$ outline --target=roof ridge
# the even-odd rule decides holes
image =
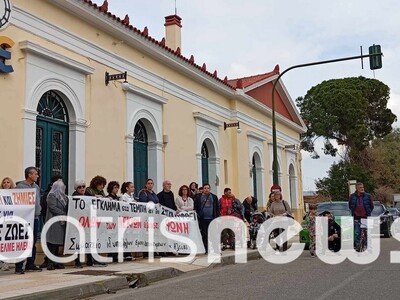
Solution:
[[[279,64],[277,64],[272,71],[271,71],[264,73],[252,75],[244,77],[235,78],[233,79],[229,79],[230,81],[233,80],[244,80],[253,78],[261,76],[276,74],[279,74]]]
[[[159,47],[181,59],[187,63],[193,66],[200,71],[211,77],[219,82],[232,89],[236,90],[235,86],[229,83],[230,80],[226,77],[222,79],[217,76],[217,69],[212,73],[207,71],[206,62],[201,66],[195,63],[194,56],[195,55],[191,55],[189,59],[181,54],[181,49],[174,50],[166,46],[164,37],[159,41],[149,35],[149,31],[147,25],[142,31],[135,27],[131,25],[128,14],[125,15],[124,19],[120,18],[108,11],[108,1],[104,0],[103,4],[100,6],[90,0],[80,0],[82,1],[95,9],[111,18],[135,33],[141,36],[151,42],[159,46]]]
[[[280,74],[279,73],[279,65],[278,63],[272,71],[261,74],[244,77],[233,79],[228,80],[228,83],[234,86],[238,89],[241,89],[246,88],[258,82],[274,75]]]

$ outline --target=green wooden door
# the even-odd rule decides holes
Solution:
[[[135,192],[135,196],[138,196],[140,190],[144,187],[146,179],[148,178],[148,144],[147,133],[144,124],[139,120],[135,127],[134,138],[134,176]]]
[[[254,194],[253,196],[258,199],[257,190],[257,175],[255,161],[254,157],[253,155],[252,164],[252,168],[251,172],[252,170],[253,187]]]
[[[43,94],[38,104],[37,111],[38,112],[36,130],[36,166],[39,172],[39,185],[42,192],[46,189],[51,180],[54,175],[61,175],[65,184],[68,182],[68,168],[69,146],[69,121],[67,109],[61,97],[57,91],[49,91]]]
[[[36,166],[38,169],[40,175],[39,180],[40,187],[43,192],[47,187],[54,175],[62,175],[64,183],[67,184],[68,180],[68,139],[69,131],[68,124],[59,124],[45,119],[38,116],[37,120],[36,135]]]

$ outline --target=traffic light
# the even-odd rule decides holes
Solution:
[[[382,59],[381,46],[379,45],[374,45],[369,47],[369,54],[377,54],[369,57],[370,65],[370,69],[373,70],[382,68]]]

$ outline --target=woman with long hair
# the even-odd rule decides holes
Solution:
[[[152,179],[147,179],[145,185],[145,187],[140,191],[139,196],[139,202],[153,202],[157,204],[159,203],[159,200],[156,193],[153,191],[154,183]]]
[[[15,189],[15,185],[13,181],[10,177],[5,177],[1,182],[0,188],[3,189]],[[10,270],[9,265],[5,262],[3,262],[1,268],[2,271],[8,271]]]
[[[193,200],[194,198],[198,193],[198,184],[195,182],[191,182],[189,185],[189,190],[190,188],[189,192],[191,193],[189,195]]]
[[[3,189],[15,189],[15,185],[13,181],[10,177],[6,177],[1,181],[1,185],[0,188]]]
[[[186,185],[182,185],[179,189],[178,194],[178,196],[175,200],[175,202],[177,209],[178,212],[186,211],[190,211],[194,210],[194,202],[190,195],[189,187]]]
[[[122,195],[120,199],[125,202],[137,202],[135,198],[134,199],[134,194],[135,188],[133,183],[131,182],[124,182],[121,187],[121,193]]]

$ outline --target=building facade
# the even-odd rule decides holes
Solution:
[[[200,184],[209,182],[214,193],[220,196],[225,187],[231,187],[234,194],[241,199],[254,194],[259,200],[259,206],[265,206],[272,182],[272,155],[271,98],[272,84],[279,74],[278,65],[272,72],[238,79],[221,79],[216,71],[209,71],[205,63],[196,62],[193,55],[187,57],[181,54],[181,18],[175,15],[165,17],[166,37],[159,41],[151,37],[147,28],[140,30],[131,25],[128,16],[120,18],[109,12],[107,0],[100,7],[88,0],[10,0],[10,16],[0,27],[0,42],[3,50],[0,62],[0,83],[2,106],[0,111],[1,177],[9,176],[16,180],[22,179],[24,167],[34,165],[39,168],[41,189],[45,189],[53,174],[62,174],[71,192],[74,180],[85,179],[87,183],[96,175],[102,175],[109,180],[134,181],[137,191],[143,186],[146,178],[154,179],[156,192],[161,190],[163,180],[168,179],[173,182],[173,189],[176,193],[179,186],[194,181]],[[291,205],[296,215],[302,214],[301,156],[298,150],[284,146],[300,144],[300,134],[305,131],[305,127],[282,81],[277,83],[276,100],[279,178],[284,197]],[[127,79],[106,81],[106,73],[122,78],[126,71]],[[241,134],[233,127],[225,128],[224,123],[239,123]]]

